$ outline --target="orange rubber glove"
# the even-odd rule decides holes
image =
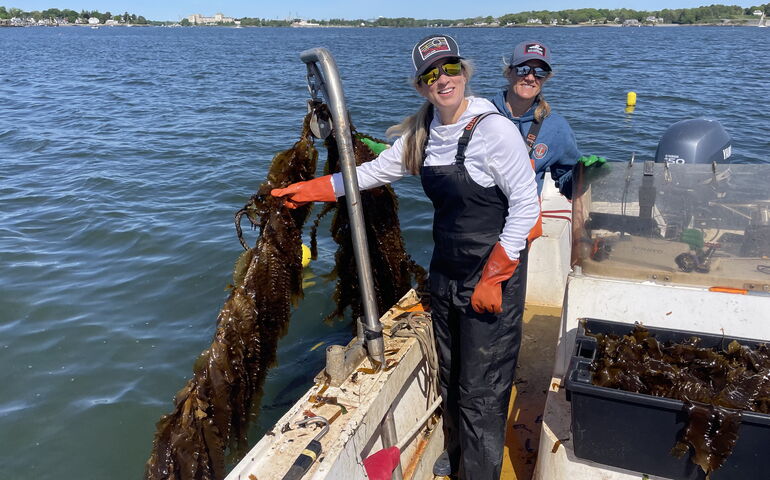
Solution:
[[[473,309],[478,313],[490,312],[491,313],[502,313],[502,290],[501,283],[510,278],[514,273],[520,261],[509,259],[504,249],[498,241],[494,246],[482,272],[481,278],[477,284],[471,297],[471,304]]]
[[[320,201],[327,202],[336,201],[330,174],[307,181],[304,181],[291,184],[284,188],[271,190],[271,195],[275,197],[286,197],[284,203],[288,208],[295,209],[310,202]]]

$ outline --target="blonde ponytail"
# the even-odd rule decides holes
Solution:
[[[537,96],[538,107],[535,109],[534,116],[536,122],[541,123],[546,117],[550,115],[551,109],[549,103],[543,98],[542,93]]]
[[[392,126],[386,130],[386,137],[391,137],[400,136],[404,137],[403,148],[402,161],[407,172],[414,175],[418,175],[423,162],[424,154],[424,147],[429,134],[427,125],[430,120],[427,115],[432,112],[432,105],[426,101],[415,114],[408,116],[401,123]]]

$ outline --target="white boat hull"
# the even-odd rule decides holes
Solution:
[[[322,440],[323,450],[304,478],[316,480],[331,479],[367,479],[362,460],[384,448],[382,440],[382,421],[389,409],[393,410],[397,439],[409,431],[426,412],[429,404],[426,388],[428,371],[424,355],[417,341],[412,338],[390,338],[386,336],[385,351],[399,350],[388,357],[396,365],[390,370],[373,374],[357,373],[338,387],[329,387],[322,393],[325,398],[334,397],[338,404],[316,405],[311,397],[319,394],[321,382],[307,392],[277,423],[230,473],[225,480],[251,480],[252,476],[262,480],[281,479],[307,444],[316,434],[318,430],[294,428],[295,422],[304,418],[308,411],[329,419],[337,417],[331,424],[329,431]],[[406,477],[418,480],[433,478],[430,467],[443,448],[443,433],[439,422],[432,425],[430,431],[419,434],[401,452],[401,464]],[[403,310],[395,307],[381,318],[387,332],[394,319]],[[414,304],[416,295],[412,291],[398,304],[405,305]],[[370,368],[369,360],[365,360],[360,367]]]
[[[526,304],[549,306],[560,308],[563,300],[567,276],[570,270],[571,228],[571,215],[572,205],[558,190],[552,182],[546,181],[541,195],[542,201],[541,206],[543,218],[543,235],[534,241],[530,248],[528,263],[528,270]]]

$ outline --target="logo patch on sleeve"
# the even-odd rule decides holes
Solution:
[[[434,37],[421,44],[418,48],[422,59],[424,60],[436,53],[440,52],[451,51],[450,47],[445,37]]]
[[[533,149],[533,157],[536,159],[541,159],[546,155],[548,151],[548,147],[546,144],[540,143],[536,145],[535,145]]]
[[[536,54],[545,57],[545,47],[538,43],[533,43],[525,45],[524,52],[526,54]]]

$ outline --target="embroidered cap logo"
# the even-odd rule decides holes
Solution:
[[[545,57],[545,48],[542,44],[534,43],[532,44],[527,44],[524,49],[524,54],[536,54]]]
[[[440,52],[451,51],[449,44],[445,37],[433,37],[425,42],[419,46],[420,55],[423,60],[436,53]]]

